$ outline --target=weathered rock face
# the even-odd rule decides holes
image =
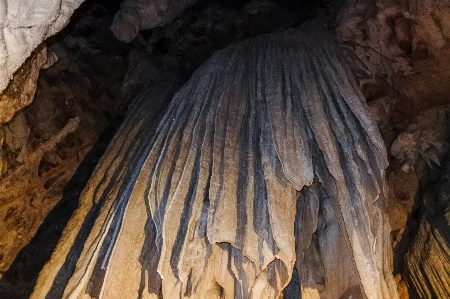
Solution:
[[[165,25],[171,22],[174,18],[178,16],[185,10],[195,4],[198,0],[126,0],[122,2],[120,10],[116,14],[113,24],[111,28],[116,37],[121,41],[130,42],[138,35],[139,31]]]
[[[449,208],[449,169],[450,115],[450,106],[446,105],[433,108],[420,114],[416,122],[410,125],[404,133],[400,134],[393,144],[392,151],[402,164],[402,169],[408,173],[403,175],[411,177],[410,182],[419,179],[424,188],[417,193],[415,203],[403,237],[396,249],[396,271],[402,276],[408,287],[411,298],[448,298],[450,294],[449,278],[450,260],[449,234],[450,230],[448,214]],[[404,184],[404,190],[408,189],[408,185]]]
[[[385,210],[384,169],[387,165],[384,145],[347,67],[343,61],[332,38],[319,24],[296,31],[262,36],[230,47],[217,53],[195,73],[188,83],[176,94],[163,118],[158,120],[155,113],[158,103],[171,94],[152,89],[154,82],[136,98],[132,110],[83,193],[80,207],[72,217],[54,254],[42,272],[32,297],[95,298],[220,298],[278,298],[284,291],[286,298],[398,298],[392,275],[388,225]]]
[[[110,37],[114,11],[106,18],[98,7],[85,15],[62,42],[37,48],[0,97],[0,170],[0,298],[29,298],[38,272],[49,257],[70,214],[78,205],[78,189],[84,184],[91,172],[81,167],[72,178],[70,184],[64,187],[83,156],[93,144],[117,107],[124,113],[129,99],[134,98],[160,67],[170,65],[179,70],[186,78],[215,51],[235,42],[269,32],[274,32],[294,27],[322,10],[314,6],[297,10],[283,7],[288,1],[255,0],[239,6],[198,5],[187,11],[172,23],[139,33],[133,42],[125,45]],[[430,199],[441,198],[436,192],[441,189],[438,179],[445,186],[444,173],[441,169],[449,146],[448,109],[435,106],[450,103],[450,80],[448,36],[448,0],[424,1],[360,0],[348,1],[337,22],[337,32],[345,47],[347,60],[357,75],[357,81],[386,144],[390,165],[387,178],[389,187],[387,207],[391,231],[391,240],[396,252],[396,277],[402,299],[409,298],[447,298],[445,272],[448,267],[448,227],[429,218],[441,219],[446,205]],[[349,258],[354,253],[342,245],[343,235],[333,238],[337,220],[331,217],[336,209],[331,209],[327,201],[321,201],[317,223],[311,220],[317,228],[303,257],[303,271],[293,267],[291,281],[284,291],[284,298],[298,298],[300,292],[306,297],[328,296],[335,291],[325,274],[334,269],[335,260],[339,259],[349,281],[360,281]],[[62,295],[83,248],[72,246],[69,256],[76,256],[64,266],[57,278],[63,280],[49,292],[57,298]],[[223,276],[231,271],[238,271],[235,261],[243,251],[240,240],[232,244],[214,245],[216,253],[231,257]],[[77,237],[82,245],[95,221],[95,215],[85,221]],[[89,287],[91,294],[99,294],[103,272],[97,268],[91,275],[96,283]],[[342,298],[361,296],[361,287],[349,287],[352,283],[342,282],[341,289],[348,288]],[[337,242],[334,259],[325,257],[327,238]],[[308,192],[302,191],[299,196],[307,197],[309,193],[322,194],[323,190],[313,183]],[[186,264],[186,258],[177,260],[171,256],[169,261],[176,270]],[[172,71],[166,87],[175,93],[174,80],[178,71]],[[139,11],[140,1],[129,1],[122,6]],[[142,259],[144,267],[156,269],[158,261]],[[42,63],[47,67],[58,61],[52,68],[41,72],[40,80],[36,82]],[[162,283],[157,279],[149,289],[158,289]],[[33,100],[37,84],[37,92],[35,101],[22,111],[18,111]],[[158,122],[148,120],[148,128],[154,129]],[[87,163],[92,167],[95,159],[88,155]],[[191,293],[193,297],[192,276],[188,275]],[[153,248],[158,259],[162,250]],[[188,252],[183,246],[173,251]],[[147,233],[157,229],[149,224]],[[157,109],[149,103],[140,106]],[[124,155],[113,152],[110,157]],[[100,27],[108,29],[95,33]],[[166,16],[156,16],[163,20]]]
[[[0,64],[0,91],[4,90],[10,80],[12,75],[25,61],[36,47],[45,39],[60,31],[67,23],[74,10],[84,1],[82,0],[50,0],[37,1],[29,0],[25,1],[3,0],[0,3]]]
[[[0,94],[0,124],[8,122],[12,119],[16,112],[21,110],[32,102],[34,98],[37,86],[37,82],[40,69],[47,61],[47,55],[46,46],[43,44],[33,52],[27,62],[22,65],[20,71],[16,73],[13,79],[8,86],[9,87]]]
[[[423,205],[419,213],[421,214],[420,220],[415,237],[409,246],[404,257],[404,261],[405,266],[402,273],[412,293],[422,298],[437,298],[442,299],[450,297],[450,281],[449,277],[450,269],[450,162],[450,155],[447,155],[440,179],[425,191],[424,196]]]
[[[448,47],[450,6],[448,1],[439,0],[427,1],[398,1],[380,0],[374,1],[358,0],[349,2],[341,12],[337,28],[338,35],[348,46],[352,55],[358,57],[353,64],[359,71],[360,85],[376,118],[392,158],[388,177],[390,190],[388,205],[388,211],[392,229],[392,239],[396,256],[396,271],[403,297],[407,298],[406,284],[409,290],[410,298],[447,298],[445,283],[448,279],[448,261],[448,253],[449,243],[443,238],[436,237],[433,226],[428,225],[427,211],[436,209],[434,203],[424,199],[423,192],[442,174],[439,170],[449,147],[448,108],[441,108],[449,103],[450,89],[448,82],[450,75],[446,62],[450,56],[450,52]],[[449,234],[448,228],[441,225],[439,234]],[[433,246],[443,249],[440,253],[434,251]],[[435,275],[442,275],[443,282]],[[434,259],[427,258],[432,255]]]
[[[399,1],[385,0],[351,0],[346,2],[346,7],[341,11],[337,31],[342,38],[357,43],[359,53],[364,53],[372,60],[372,64],[378,65],[380,73],[389,69],[409,73],[416,63],[431,54],[436,54],[444,48],[447,44],[446,40],[450,37],[450,2],[443,0],[418,1],[406,0]]]
[[[103,7],[96,5],[84,13],[77,24],[72,26],[61,35],[58,42],[48,43],[47,51],[49,57],[57,57],[57,61],[52,67],[40,71],[39,79],[30,86],[37,89],[36,94],[31,94],[32,103],[14,115],[11,120],[0,125],[0,297],[5,299],[14,298],[28,298],[32,291],[38,273],[49,257],[61,234],[59,227],[64,226],[77,205],[77,189],[81,190],[92,170],[81,170],[74,175],[79,164],[97,141],[101,132],[106,129],[112,133],[120,124],[121,116],[114,117],[122,92],[120,85],[127,71],[128,56],[125,50],[126,45],[117,41],[109,29],[114,15]],[[87,163],[91,167],[102,153],[96,153]],[[68,203],[69,208],[63,208],[52,212],[53,216],[48,216],[55,206],[63,206]],[[28,93],[18,92],[10,96],[20,95],[28,97]],[[132,86],[133,75],[127,75],[127,80]],[[42,232],[41,225],[51,228]],[[73,175],[72,183],[65,187]]]

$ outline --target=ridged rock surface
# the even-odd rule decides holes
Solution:
[[[126,42],[132,41],[138,34],[140,30],[150,29],[159,26],[163,26],[170,23],[176,17],[195,4],[198,0],[124,0],[121,5],[120,10],[116,13],[113,24],[111,29],[116,37],[120,40]]]
[[[450,155],[447,155],[446,161],[442,170],[443,172],[439,180],[425,191],[420,223],[415,238],[411,243],[404,257],[405,269],[403,274],[412,293],[419,295],[420,298],[437,298],[439,299],[450,298],[450,188]]]
[[[40,68],[47,62],[47,51],[46,46],[42,43],[31,55],[31,56],[16,74],[8,86],[7,89],[0,93],[0,124],[8,122],[13,118],[15,114],[33,101],[37,86],[37,82],[39,75]]]
[[[157,119],[159,102],[166,98],[164,93],[139,96],[83,193],[80,206],[71,219],[51,259],[41,273],[32,298],[252,298],[278,298],[284,292],[285,298],[365,298],[369,299],[398,298],[395,283],[391,274],[391,252],[385,205],[384,169],[388,166],[384,145],[333,39],[320,25],[315,24],[295,31],[263,36],[230,46],[212,56],[174,97],[162,120]]]
[[[13,74],[25,61],[36,47],[44,40],[61,30],[67,23],[74,10],[84,1],[82,0],[23,0],[19,1],[15,0],[0,0],[0,91],[5,89]]]

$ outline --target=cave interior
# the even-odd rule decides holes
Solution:
[[[68,1],[73,8],[65,25],[56,33],[41,39],[9,77],[7,86],[0,94],[0,299],[36,298],[188,298],[383,299],[450,298],[450,83],[450,4],[445,0],[416,1],[406,0],[98,0]],[[204,198],[198,213],[177,214],[168,208],[165,216],[155,216],[155,206],[135,203],[134,197],[188,197],[194,183],[212,191],[215,187],[214,163],[208,181],[202,182],[203,161],[208,161],[207,138],[186,145],[184,135],[192,125],[192,136],[208,136],[211,124],[207,107],[239,106],[250,87],[250,56],[267,58],[257,49],[277,49],[277,43],[290,45],[276,64],[282,65],[282,75],[314,77],[324,86],[333,80],[356,87],[348,96],[363,99],[353,108],[348,100],[338,114],[314,115],[305,123],[284,126],[285,113],[279,116],[276,111],[295,110],[296,117],[316,110],[314,104],[293,110],[274,100],[266,115],[256,111],[240,119],[240,109],[230,110],[225,129],[234,127],[230,139],[223,138],[224,149],[248,147],[248,153],[272,135],[279,168],[270,171],[263,145],[250,160],[226,152],[218,175],[224,182],[224,202],[274,190],[288,198],[294,191],[294,211],[266,207],[251,208],[257,213],[265,213],[260,220],[267,229],[245,231],[250,211],[238,203],[236,215],[216,215],[216,222],[207,220]],[[343,184],[349,193],[363,192],[375,209],[353,206],[359,214],[354,217],[342,203],[339,184],[328,187],[326,181],[338,182],[325,149],[327,141],[308,144],[302,151],[311,153],[315,178],[297,186],[288,168],[295,172],[296,158],[282,156],[298,136],[310,141],[316,123],[339,127],[341,119],[353,137],[339,152],[340,157],[353,154],[335,173],[357,171],[367,188],[350,181]],[[182,245],[179,226],[191,227],[192,222],[205,232],[207,256],[202,259],[195,255],[196,245]],[[303,71],[301,62],[287,61],[298,43],[307,56],[336,50],[342,58],[311,58],[311,71]],[[257,266],[245,244],[251,233],[275,244],[258,243],[259,259],[270,259]],[[190,96],[205,104],[199,108],[178,112]],[[318,21],[322,30],[307,30],[308,38],[289,36]],[[234,278],[213,279],[214,293],[207,276],[219,277],[218,271],[231,272]],[[163,183],[164,175],[177,177],[179,189]],[[227,240],[225,227],[234,225],[230,219],[237,222],[232,242]],[[348,79],[333,67],[326,66],[342,60]],[[344,89],[330,87],[330,96],[324,91],[324,98],[334,98],[337,89],[345,101]],[[213,98],[213,87],[236,101]],[[384,241],[364,247],[371,234]],[[368,277],[375,272],[380,283],[371,288]],[[297,261],[289,255],[288,242],[295,244]],[[313,91],[315,82],[299,88],[299,93]],[[135,256],[142,270],[125,264]],[[189,165],[191,151],[203,152]],[[347,223],[350,216],[361,221],[353,227]],[[293,82],[291,91],[279,91],[285,97],[295,94]],[[231,87],[217,79],[228,75]],[[186,161],[183,173],[174,161]],[[158,191],[151,181],[159,182],[166,190]],[[360,265],[361,256],[367,257],[367,269]],[[8,11],[15,8],[6,0],[1,0]],[[330,33],[334,48],[322,36]],[[268,185],[259,191],[258,180]],[[246,189],[242,185],[252,181],[255,185]],[[270,63],[261,73],[271,73]],[[178,195],[184,185],[188,195]],[[254,126],[264,129],[251,135]],[[108,222],[109,233],[100,233]],[[202,262],[204,274],[196,274]],[[12,60],[14,47],[7,47]],[[2,34],[0,43],[9,45]],[[8,29],[8,22],[1,22],[2,28]],[[180,266],[193,264],[189,271]],[[245,134],[257,138],[249,142]],[[285,81],[271,90],[275,93]],[[95,246],[98,253],[88,251]]]

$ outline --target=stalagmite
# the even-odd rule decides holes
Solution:
[[[384,171],[387,161],[383,142],[333,38],[322,25],[314,23],[295,30],[262,36],[233,45],[213,55],[174,96],[162,119],[157,119],[154,107],[168,94],[148,95],[144,92],[136,99],[132,109],[83,193],[80,206],[71,219],[51,259],[41,273],[32,298],[282,298],[336,298],[398,299],[391,271],[389,232],[385,211]]]

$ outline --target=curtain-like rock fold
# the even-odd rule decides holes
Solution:
[[[285,298],[361,298],[376,299],[398,298],[391,272],[389,230],[385,213],[384,171],[387,161],[383,142],[333,38],[320,24],[310,24],[296,30],[263,36],[236,44],[214,54],[175,95],[161,120],[156,118],[155,105],[167,97],[167,93],[147,95],[144,91],[136,100],[128,116],[83,193],[80,207],[72,217],[52,258],[42,271],[32,298],[53,298],[57,294],[65,298],[161,298],[278,298],[284,292]]]

